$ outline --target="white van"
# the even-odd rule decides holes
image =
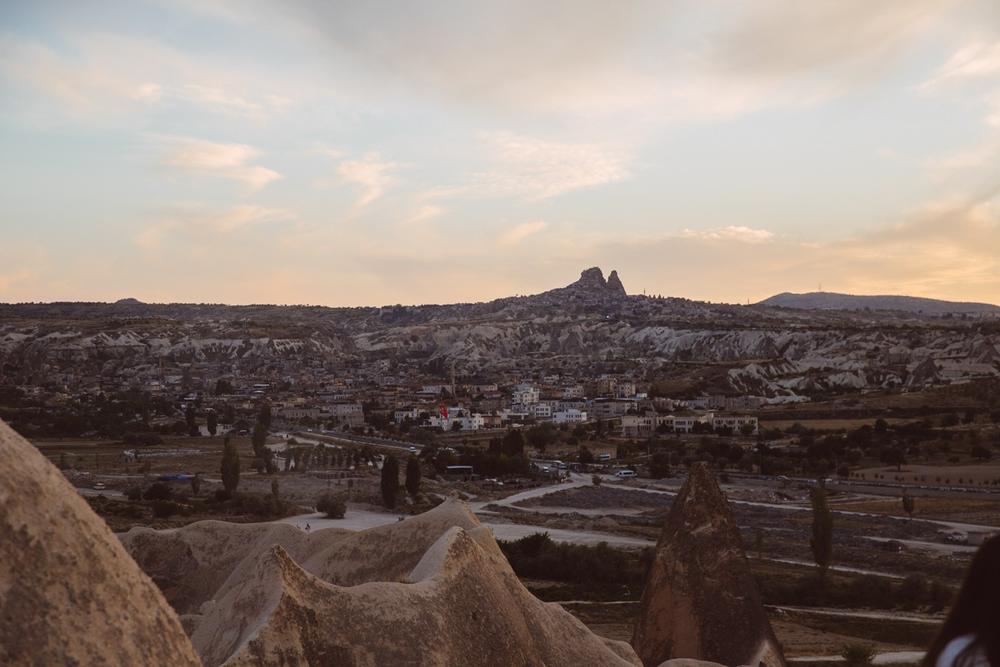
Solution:
[[[616,476],[620,478],[631,478],[636,477],[636,473],[634,470],[630,470],[626,469],[627,470],[621,470],[616,473]]]

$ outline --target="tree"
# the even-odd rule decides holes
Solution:
[[[520,430],[512,429],[504,437],[501,444],[502,453],[510,457],[519,456],[523,456],[525,443],[524,438]]]
[[[221,475],[226,494],[232,496],[236,491],[239,483],[240,469],[240,458],[239,453],[235,445],[227,438],[225,439],[221,468]]]
[[[578,460],[580,464],[587,465],[595,463],[595,458],[592,452],[585,446],[580,446],[578,454]]]
[[[970,453],[972,457],[982,461],[989,460],[992,458],[992,454],[989,449],[981,445],[977,445],[972,447]]]
[[[555,442],[558,438],[558,431],[555,425],[549,422],[530,427],[527,431],[526,436],[528,443],[539,451],[544,452],[547,446]]]
[[[666,452],[658,451],[651,458],[649,466],[650,476],[654,479],[661,479],[670,476],[670,463],[669,456]]]
[[[193,493],[196,497],[199,494],[201,485],[201,479],[200,474],[195,474],[190,481]]]
[[[877,651],[873,646],[861,644],[851,644],[846,646],[842,649],[840,654],[848,667],[865,667],[872,664]]]
[[[258,409],[257,423],[261,425],[266,433],[270,429],[272,418],[270,402],[266,401],[263,401]]]
[[[218,418],[217,414],[213,409],[207,413],[207,430],[213,438],[217,433],[218,423]]]
[[[279,483],[277,479],[271,479],[271,492],[272,496],[275,500],[279,500]]]
[[[416,498],[420,491],[421,481],[421,468],[417,457],[410,457],[407,462],[405,483],[407,491],[411,497]]]
[[[252,433],[251,442],[255,456],[259,458],[263,458],[266,447],[267,430],[262,425],[259,421],[255,425]]]
[[[185,419],[189,437],[196,437],[200,435],[196,420],[196,413],[193,405],[188,405],[185,411]]]
[[[915,509],[915,501],[913,497],[906,493],[904,493],[901,499],[903,508],[905,512],[909,515],[910,519],[912,519],[912,516]]]
[[[387,508],[391,509],[395,508],[399,482],[398,478],[399,474],[399,466],[397,458],[392,455],[388,455],[383,463],[381,474],[381,492],[383,503]]]
[[[231,394],[236,393],[232,385],[228,380],[222,379],[218,379],[215,385],[214,391],[215,395]]]
[[[898,447],[891,447],[883,452],[882,457],[883,462],[889,465],[893,465],[897,466],[897,471],[901,471],[901,466],[906,463],[905,455],[902,449]]]
[[[814,559],[819,569],[821,579],[825,580],[827,571],[832,559],[832,531],[833,525],[831,512],[827,500],[827,492],[822,482],[818,482],[816,486],[811,489],[810,496],[813,514],[812,533],[810,544]]]
[[[316,506],[317,511],[324,513],[326,518],[335,519],[341,519],[345,516],[346,510],[346,504],[341,498],[333,494],[326,494],[317,499]]]

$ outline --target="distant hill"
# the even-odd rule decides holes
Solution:
[[[943,315],[949,313],[987,314],[1000,315],[1000,306],[985,303],[957,302],[917,297],[889,295],[854,295],[826,292],[814,292],[798,294],[785,292],[760,301],[760,305],[775,306],[808,310],[882,310],[910,312],[931,315]]]

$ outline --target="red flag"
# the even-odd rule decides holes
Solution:
[[[447,419],[449,414],[448,409],[446,405],[442,403],[442,404],[439,405],[439,414],[440,414],[442,418]]]

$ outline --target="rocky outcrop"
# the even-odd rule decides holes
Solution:
[[[134,665],[195,666],[201,664],[178,619],[157,588],[139,568],[105,524],[50,462],[35,448],[0,421],[0,589],[0,664],[9,666],[34,665]]]
[[[592,267],[582,271],[579,279],[575,282],[569,285],[568,288],[574,288],[589,291],[603,291],[608,287],[602,271],[599,267]]]
[[[511,569],[491,534],[460,501],[450,499],[435,509],[401,522],[359,532],[326,529],[307,534],[290,526],[268,524],[238,525],[204,521],[170,532],[136,528],[121,537],[124,544],[159,583],[173,593],[173,601],[191,629],[193,643],[207,665],[343,664],[350,665],[416,664],[425,665],[640,665],[630,646],[596,636],[559,605],[539,601],[526,590]],[[179,554],[179,560],[161,557],[163,553]]]
[[[641,602],[641,609],[632,644],[646,667],[653,667],[672,659],[694,659],[732,665],[779,667],[785,664],[781,649],[770,626],[743,550],[741,538],[725,497],[707,466],[701,462],[692,466],[687,480],[671,507],[658,543]]]
[[[612,270],[608,277],[606,287],[609,293],[619,296],[626,296],[627,294],[618,274],[616,270]]]

